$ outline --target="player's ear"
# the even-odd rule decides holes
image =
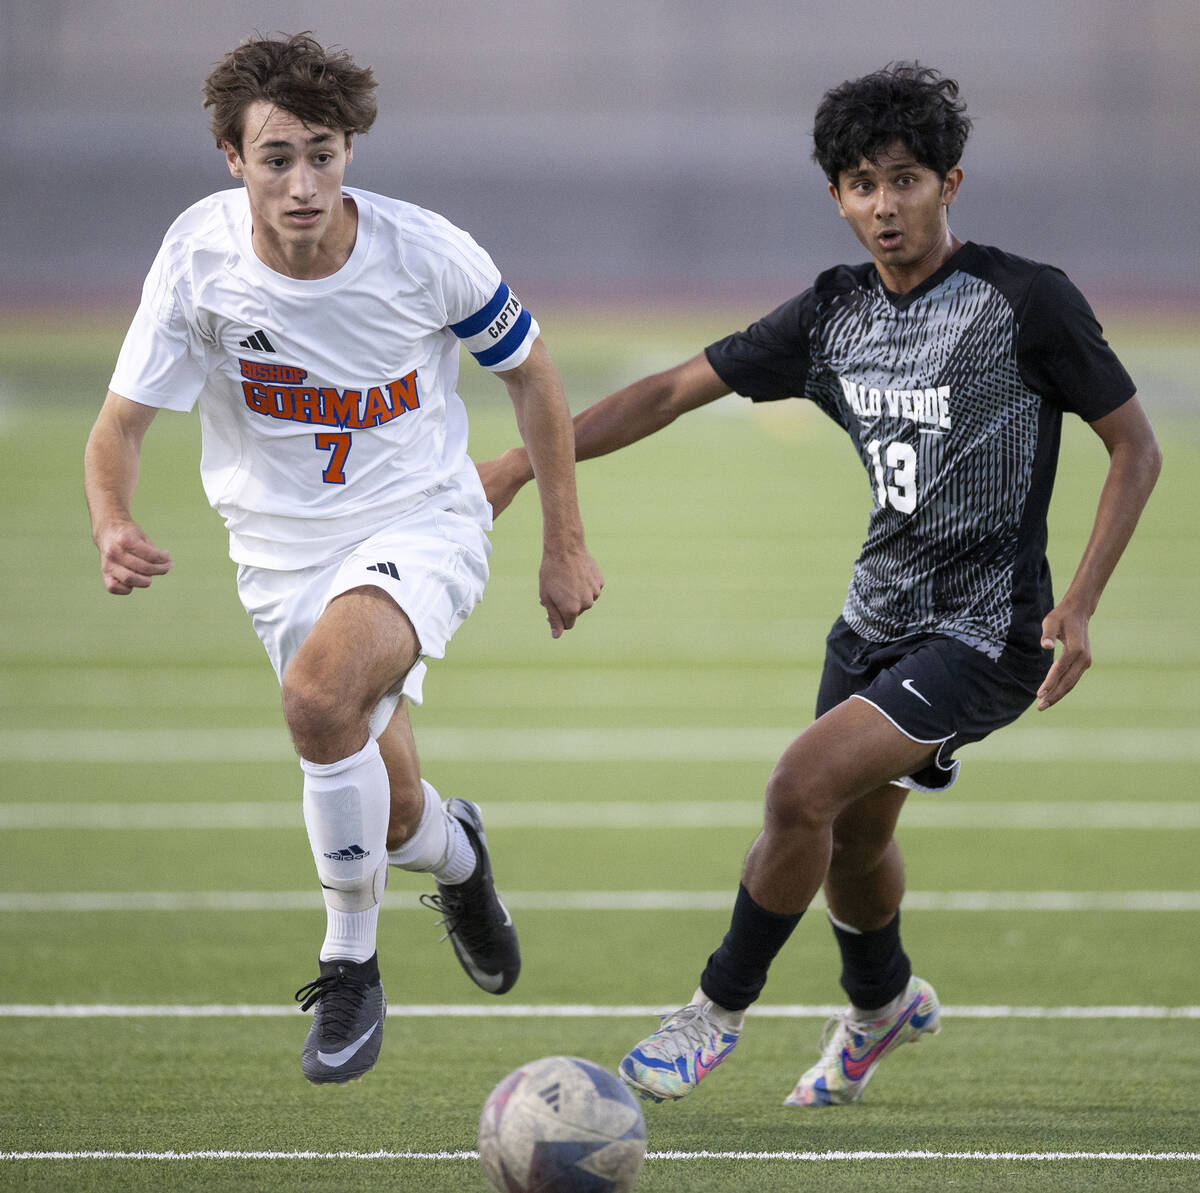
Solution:
[[[228,167],[232,176],[239,179],[243,178],[243,162],[240,154],[230,141],[225,140],[222,144]]]
[[[963,172],[960,166],[954,166],[947,174],[943,182],[942,195],[942,201],[944,206],[948,207],[954,202],[963,178]]]
[[[831,182],[828,186],[829,193],[834,200],[840,214],[843,218],[847,218],[846,213],[841,201],[839,189],[837,185]]]
[[[345,133],[345,139],[346,161],[347,165],[352,161],[353,155],[353,133]]]

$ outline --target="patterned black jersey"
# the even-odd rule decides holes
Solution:
[[[749,327],[710,346],[705,355],[729,388],[755,400],[809,398],[849,433],[865,468],[874,498],[867,537],[854,569],[842,616],[854,631],[870,641],[891,642],[916,634],[943,634],[962,641],[1026,675],[1046,670],[1040,639],[1042,617],[1054,606],[1046,550],[1046,519],[1056,466],[1064,409],[1092,422],[1115,409],[1135,393],[1133,383],[1109,347],[1086,300],[1060,270],[968,242],[923,284],[902,296],[887,292],[873,264],[836,268],[822,274],[813,286]]]

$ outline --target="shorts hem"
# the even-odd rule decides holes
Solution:
[[[901,725],[885,710],[879,705],[860,693],[852,693],[849,699],[856,699],[861,701],[877,711],[883,716],[900,732],[911,741],[919,744],[942,745],[955,736],[953,733],[943,736],[927,739],[918,737],[908,731]]]
[[[952,759],[949,767],[944,767],[936,758],[930,766],[937,769],[937,771],[946,775],[946,782],[936,786],[921,782],[913,776],[904,776],[892,782],[909,790],[930,794],[939,794],[946,791],[956,783],[959,776],[961,764],[959,760]]]

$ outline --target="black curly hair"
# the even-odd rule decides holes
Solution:
[[[242,154],[243,120],[247,107],[259,100],[267,100],[300,119],[307,126],[321,125],[348,133],[367,133],[376,118],[375,80],[371,67],[359,67],[343,49],[324,49],[308,32],[272,39],[254,35],[226,55],[205,80],[203,105],[210,110],[210,128],[219,148],[227,141]]]
[[[958,101],[959,88],[957,82],[915,62],[893,62],[880,70],[827,91],[816,111],[813,132],[814,146],[813,157],[835,188],[843,171],[854,169],[864,159],[873,163],[888,146],[900,140],[920,163],[943,177],[959,162],[971,127],[964,103]]]

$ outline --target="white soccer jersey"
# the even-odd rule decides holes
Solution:
[[[225,519],[235,562],[287,570],[323,562],[350,548],[439,487],[453,483],[479,486],[467,453],[467,413],[456,391],[460,342],[483,367],[497,372],[523,363],[540,328],[507,287],[489,256],[465,233],[438,215],[410,204],[346,187],[358,210],[357,238],[349,260],[334,276],[302,281],[276,273],[259,260],[251,245],[251,216],[245,189],[222,191],[192,206],[171,226],[152,267],[109,385],[115,393],[148,406],[183,411],[199,406],[203,441],[201,475],[208,499]]]

